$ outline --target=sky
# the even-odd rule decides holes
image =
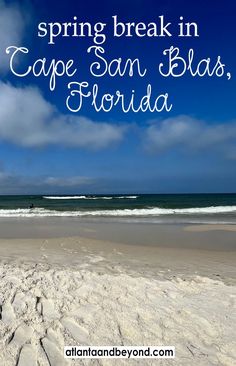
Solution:
[[[169,193],[236,192],[236,126],[235,99],[236,93],[235,72],[236,68],[235,33],[236,3],[232,0],[199,2],[201,1],[147,0],[91,1],[69,0],[65,2],[39,0],[7,1],[0,0],[0,194],[133,193]],[[142,67],[147,69],[146,76],[140,77],[137,73],[133,75],[93,77],[88,69],[92,62],[98,61],[93,52],[88,53],[87,48],[96,45],[93,37],[54,37],[54,44],[49,44],[49,25],[45,37],[38,37],[38,23],[73,22],[75,16],[78,22],[90,22],[93,27],[96,22],[106,23],[105,31],[106,39],[100,46],[104,48],[107,63],[121,57],[123,61],[138,58]],[[107,112],[97,112],[91,104],[91,98],[84,98],[82,107],[77,113],[67,109],[66,100],[69,94],[68,83],[88,81],[88,90],[98,83],[99,95],[114,93],[119,89],[128,98],[134,89],[137,102],[146,93],[147,85],[151,83],[153,95],[169,93],[169,102],[173,105],[171,111],[125,113],[118,106]],[[231,78],[214,76],[192,77],[188,71],[181,77],[162,77],[158,71],[159,62],[168,63],[162,52],[172,46],[178,48],[186,61],[189,49],[194,49],[193,69],[204,58],[211,58],[211,69],[220,55],[226,71],[231,73]],[[55,90],[51,91],[49,87],[49,77],[43,76],[36,77],[31,73],[24,77],[15,76],[10,68],[10,55],[5,52],[8,46],[25,47],[30,51],[15,58],[14,67],[18,73],[23,73],[38,59],[46,57],[46,66],[54,59],[66,62],[73,58],[77,71],[73,77],[63,76],[57,78]],[[114,14],[123,23],[133,22],[154,23],[160,25],[160,15],[170,25],[171,37],[116,37],[112,35]],[[182,16],[185,22],[195,22],[198,26],[198,37],[178,37],[178,24]]]

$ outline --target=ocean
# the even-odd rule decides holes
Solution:
[[[221,223],[236,224],[236,194],[130,194],[124,195],[120,195],[56,195],[52,196],[46,195],[23,195],[0,196],[0,218],[41,217],[78,217],[78,219],[84,217],[95,219],[102,219],[103,218],[120,221],[125,221],[161,223]]]

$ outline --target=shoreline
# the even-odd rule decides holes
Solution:
[[[90,267],[100,258],[104,260],[98,260],[102,265],[110,262],[122,264],[127,269],[139,266],[145,272],[158,277],[161,269],[166,277],[172,279],[171,275],[185,276],[190,277],[195,274],[221,280],[228,284],[236,283],[236,275],[235,266],[236,256],[235,227],[227,225],[163,225],[119,223],[89,222],[65,219],[58,219],[40,220],[40,226],[37,219],[22,219],[15,222],[13,228],[11,220],[4,224],[1,236],[6,235],[0,238],[0,258],[4,260],[38,263],[48,263],[52,265],[67,265],[74,268],[85,264],[88,258],[93,258]]]
[[[101,220],[80,219],[76,218],[55,218],[8,218],[0,219],[0,239],[44,239],[65,237],[82,237],[93,240],[97,240],[119,244],[150,246],[168,248],[176,248],[197,249],[219,251],[236,251],[236,244],[235,237],[236,225],[232,224],[220,224],[198,223],[194,224],[178,223],[168,223],[125,222]]]

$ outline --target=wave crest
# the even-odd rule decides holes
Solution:
[[[100,200],[105,199],[103,200],[118,199],[135,199],[139,197],[137,196],[100,196],[92,197],[94,196],[87,196],[83,195],[81,196],[43,196],[44,199],[57,200],[68,200],[79,199],[96,200]]]
[[[156,217],[164,215],[188,215],[195,214],[199,215],[204,214],[210,214],[231,213],[236,212],[236,206],[212,206],[210,207],[206,207],[175,209],[168,209],[156,207],[152,208],[132,209],[104,210],[78,211],[60,211],[41,208],[25,209],[0,209],[0,217],[79,217],[90,216],[113,217],[132,217],[143,216],[141,217],[151,216]]]

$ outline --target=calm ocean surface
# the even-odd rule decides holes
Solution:
[[[124,221],[163,222],[194,222],[227,223],[236,223],[236,194],[130,194],[128,195],[86,195],[64,196],[42,196],[38,195],[24,196],[0,196],[0,217],[73,217],[112,218],[120,221]]]

